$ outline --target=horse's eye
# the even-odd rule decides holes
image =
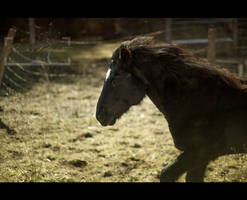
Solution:
[[[111,64],[114,64],[112,65],[116,64],[116,61],[112,59],[111,62]]]
[[[114,79],[112,81],[111,79],[111,84],[114,88],[117,84],[117,81]]]

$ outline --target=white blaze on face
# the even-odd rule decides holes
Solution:
[[[111,69],[108,69],[107,73],[106,74],[105,81],[110,77]]]

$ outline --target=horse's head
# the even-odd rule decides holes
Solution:
[[[145,95],[145,91],[144,84],[130,72],[133,64],[132,59],[132,54],[130,50],[126,47],[121,46],[113,52],[111,63],[109,68],[107,72],[103,88],[97,104],[96,117],[99,122],[104,126],[113,125],[116,121],[119,118],[133,105],[139,104]]]

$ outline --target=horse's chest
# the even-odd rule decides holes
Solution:
[[[183,120],[179,121],[172,121],[168,122],[170,131],[175,145],[178,149],[183,150],[188,149],[186,148],[191,148],[194,146],[204,143],[207,136],[207,134],[203,131],[206,130],[209,125],[209,120],[197,119],[188,119],[184,118]]]

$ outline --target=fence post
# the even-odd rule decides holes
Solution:
[[[244,68],[243,64],[241,63],[239,63],[238,66],[238,76],[242,77],[243,76]]]
[[[30,35],[29,39],[31,54],[31,58],[34,59],[34,53],[35,37],[36,37],[35,34],[35,19],[33,18],[29,18],[29,29]]]
[[[7,37],[5,37],[3,50],[1,59],[0,64],[0,85],[1,87],[1,82],[3,77],[4,71],[4,65],[6,64],[7,58],[11,50],[13,41],[15,36],[16,30],[15,28],[10,28],[8,32],[8,33]]]
[[[238,20],[237,19],[233,19],[233,30],[232,28],[233,32],[233,46],[236,48],[238,44]]]
[[[215,64],[216,60],[216,28],[212,28],[212,27],[208,29],[208,46],[207,57],[209,62],[213,64]]]
[[[168,43],[172,42],[171,41],[172,33],[171,32],[172,18],[168,18],[166,19],[166,23],[165,34],[166,32],[165,37],[165,41]]]

